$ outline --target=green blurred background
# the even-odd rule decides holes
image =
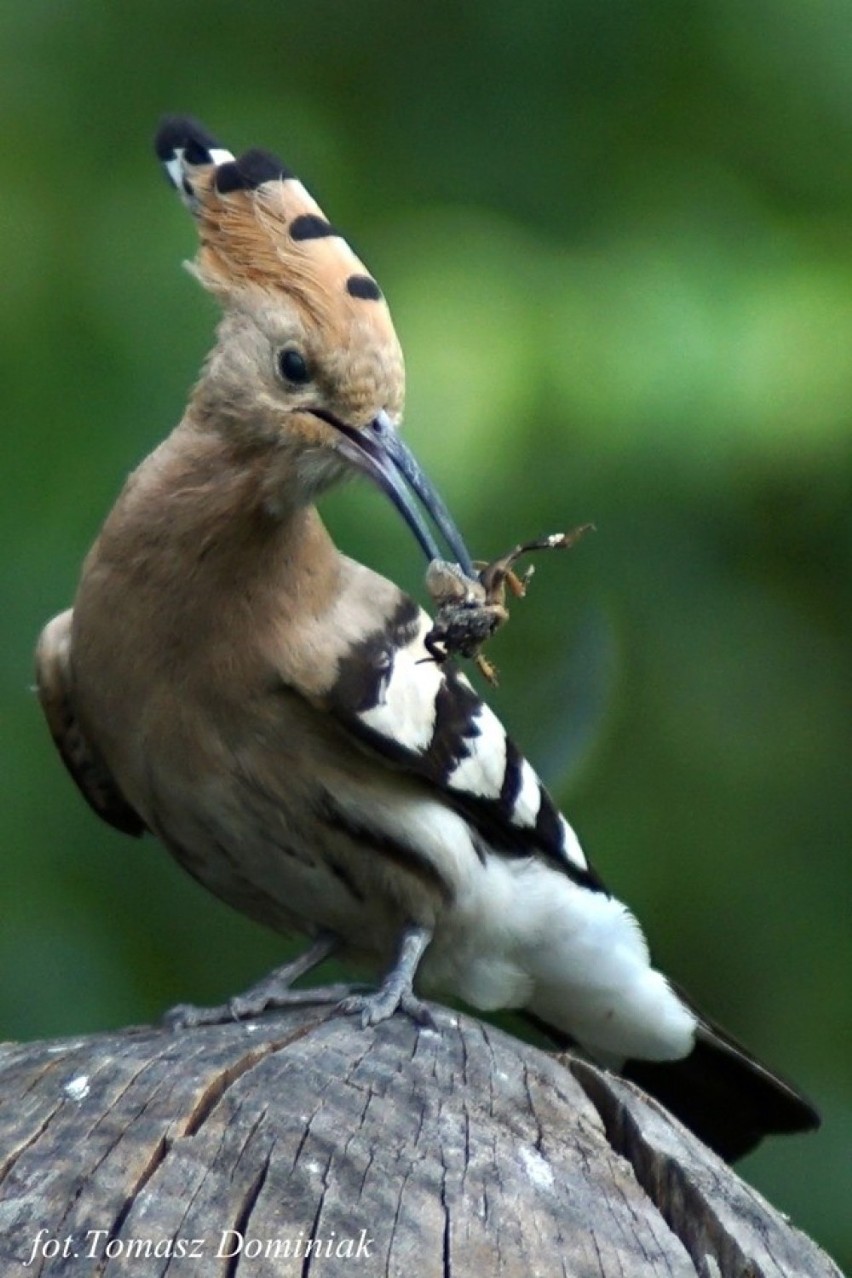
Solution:
[[[826,1115],[820,1135],[774,1141],[742,1165],[743,1173],[844,1262],[852,1261],[850,810],[852,471],[852,7],[836,0],[559,0],[482,0],[464,5],[388,0],[288,3],[6,0],[0,11],[0,269],[3,397],[2,874],[0,1033],[9,1038],[73,1034],[150,1019],[177,999],[219,1000],[283,957],[282,943],[228,912],[182,876],[155,844],[127,841],[94,820],[62,772],[31,694],[31,649],[42,622],[71,601],[80,562],[125,474],[175,422],[210,335],[215,313],[178,263],[193,252],[193,230],[156,169],[150,137],[162,111],[197,113],[233,149],[259,144],[281,152],[367,259],[390,299],[409,364],[408,436],[448,499],[476,552],[490,557],[519,538],[593,519],[599,531],[567,556],[540,559],[534,589],[491,649],[503,679],[492,700],[557,793],[604,876],[644,920],[659,959],[713,1014],[811,1092]],[[336,534],[349,551],[419,591],[423,567],[414,544],[372,490],[355,487],[325,504]]]

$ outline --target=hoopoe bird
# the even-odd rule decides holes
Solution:
[[[373,993],[350,988],[340,1007],[368,1026],[401,1011],[428,1023],[422,992],[456,995],[477,1010],[519,1009],[594,1060],[639,1082],[727,1160],[741,1156],[767,1134],[815,1128],[820,1119],[808,1100],[703,1017],[652,964],[644,935],[631,912],[608,892],[533,769],[451,659],[437,664],[425,647],[432,619],[398,586],[338,551],[314,507],[316,496],[352,472],[368,475],[396,506],[430,561],[439,558],[438,532],[464,575],[474,577],[469,553],[441,499],[398,434],[405,390],[402,352],[380,287],[296,177],[273,154],[251,149],[236,159],[191,118],[167,118],[157,134],[156,153],[197,227],[200,247],[190,270],[223,308],[217,336],[179,425],[130,477],[83,566],[74,606],[48,623],[37,648],[37,690],[56,745],[84,797],[103,819],[128,835],[154,834],[192,876],[230,905],[277,931],[308,936],[307,952],[222,1009],[178,1009],[173,1021],[186,1024],[315,998],[291,983],[336,950],[389,972]]]

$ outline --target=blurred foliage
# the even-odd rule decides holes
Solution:
[[[819,1136],[770,1142],[743,1171],[839,1258],[852,1259],[850,828],[852,469],[852,10],[834,0],[697,0],[423,3],[407,0],[223,2],[5,0],[0,16],[3,199],[0,203],[0,343],[5,409],[2,585],[3,875],[0,1006],[6,1036],[63,1035],[151,1018],[177,999],[218,1000],[281,958],[285,948],[187,882],[154,843],[136,845],[98,825],[65,779],[30,693],[32,644],[43,621],[71,601],[80,561],[126,472],[175,421],[210,334],[214,312],[177,264],[193,251],[191,228],[155,170],[149,138],[161,112],[188,109],[233,146],[264,145],[281,152],[363,251],[390,298],[409,363],[408,435],[480,554],[493,555],[518,538],[592,519],[599,529],[568,556],[541,558],[533,591],[491,650],[503,676],[493,702],[565,804],[600,870],[645,922],[661,963],[725,1024],[809,1089],[826,1113]],[[328,499],[327,515],[345,548],[419,591],[422,567],[415,546],[372,491],[359,487]]]

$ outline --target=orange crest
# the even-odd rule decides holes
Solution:
[[[194,268],[201,282],[225,303],[239,304],[240,294],[253,286],[286,294],[312,323],[322,327],[336,346],[350,346],[356,333],[359,346],[365,337],[375,343],[399,347],[390,314],[379,286],[339,232],[331,225],[305,187],[276,156],[261,150],[250,150],[238,157],[219,145],[199,123],[188,117],[166,117],[156,135],[156,151],[170,181],[196,219],[201,244]]]

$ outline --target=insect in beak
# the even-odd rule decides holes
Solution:
[[[463,572],[470,577],[475,575],[471,557],[454,521],[440,495],[425,474],[411,451],[402,440],[383,409],[366,428],[353,428],[322,409],[313,409],[313,413],[344,435],[343,453],[351,463],[374,480],[400,512],[430,561],[442,558],[442,553],[409,490],[413,492],[446,542]]]

